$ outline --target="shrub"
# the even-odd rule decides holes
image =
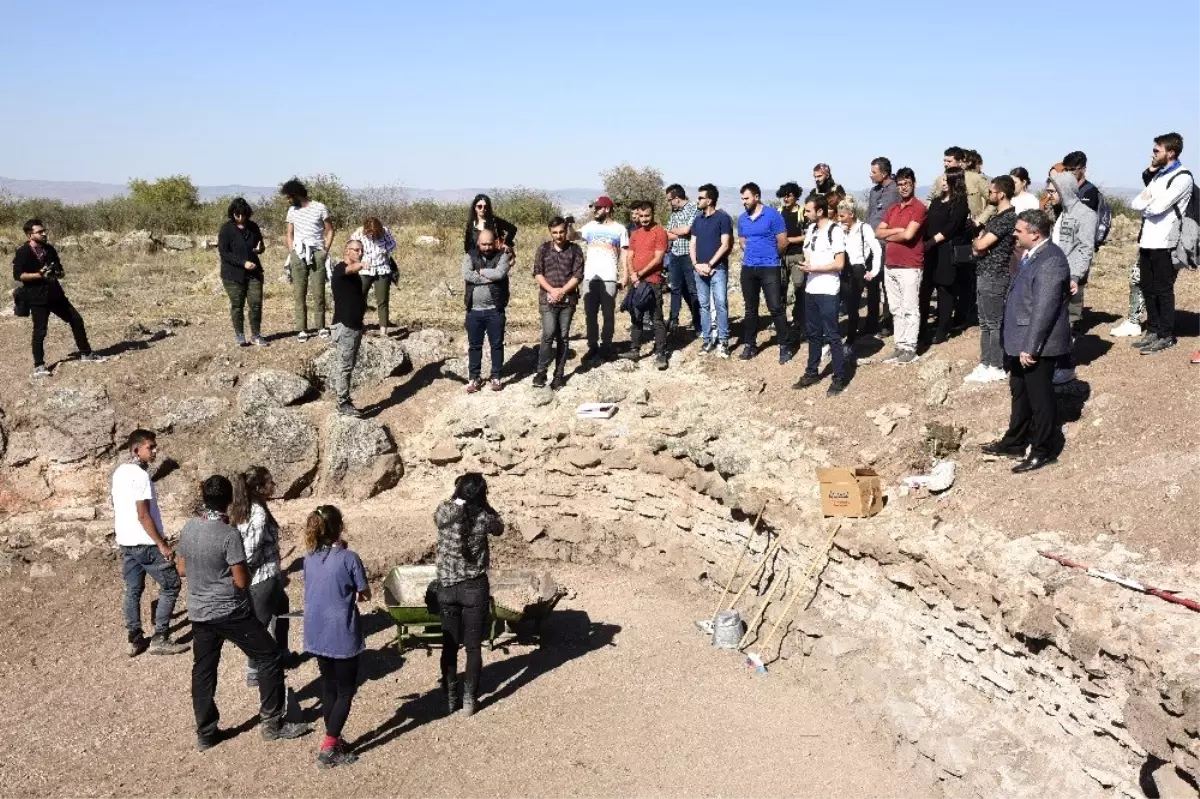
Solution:
[[[614,201],[614,212],[617,219],[628,224],[630,220],[630,206],[634,201],[647,200],[655,203],[656,215],[664,222],[667,216],[665,202],[663,194],[664,184],[662,173],[653,167],[647,166],[637,169],[626,162],[601,173],[605,194]]]
[[[492,195],[495,213],[520,227],[534,228],[540,230],[545,227],[551,218],[562,213],[561,207],[545,192],[524,187],[518,187],[511,189],[496,189]],[[465,208],[461,219],[466,219]]]

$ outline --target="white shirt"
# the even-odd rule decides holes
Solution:
[[[373,239],[365,234],[361,226],[348,238],[361,242],[363,249],[362,261],[365,265],[360,270],[359,274],[370,276],[390,276],[391,269],[387,262],[390,254],[397,246],[391,231],[387,227],[383,227],[383,236],[379,239]]]
[[[308,205],[303,207],[289,207],[286,216],[286,223],[293,225],[293,250],[298,254],[305,255],[305,250],[311,250],[324,249],[324,222],[330,217],[327,208],[323,203],[316,201],[309,201]]]
[[[809,265],[815,267],[824,267],[834,264],[836,254],[846,252],[846,238],[841,226],[830,220],[824,229],[818,229],[816,224],[810,224],[805,235],[804,251]],[[840,288],[840,272],[808,273],[806,281],[806,293],[820,295],[838,295]]]
[[[136,502],[148,499],[150,514],[158,531],[162,534],[162,523],[154,486],[147,471],[134,463],[124,463],[116,469],[113,475],[111,493],[114,511],[114,520],[116,543],[120,546],[155,546],[155,542],[146,532],[138,518]]]
[[[1194,187],[1194,181],[1190,175],[1179,175],[1184,168],[1181,164],[1166,174],[1156,175],[1142,192],[1130,202],[1130,208],[1143,213],[1143,224],[1138,243],[1141,249],[1172,249],[1178,242],[1178,218],[1185,212]]]
[[[1012,198],[1010,202],[1018,215],[1023,212],[1029,210],[1038,210],[1040,204],[1038,198],[1033,194],[1027,191],[1023,191]]]
[[[872,257],[871,268],[877,272],[882,266],[882,248],[874,232],[870,226],[860,221],[856,221],[848,232],[843,232],[846,243],[846,251],[848,263],[852,265],[866,265],[868,252]]]
[[[618,278],[619,257],[621,250],[629,248],[629,235],[624,225],[611,221],[602,224],[592,219],[577,231],[585,243],[584,249],[585,253],[584,282],[597,278],[609,282],[616,282]]]

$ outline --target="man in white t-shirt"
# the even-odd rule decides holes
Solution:
[[[614,204],[608,196],[600,196],[592,205],[594,219],[572,233],[571,239],[584,241],[585,260],[583,293],[588,347],[583,359],[584,364],[611,357],[616,297],[619,286],[623,288],[629,244],[629,234],[625,226],[612,219]],[[599,329],[597,316],[603,312],[603,328]]]
[[[839,395],[846,387],[845,359],[838,325],[841,273],[846,263],[846,239],[842,227],[829,218],[829,208],[826,196],[813,194],[806,200],[804,211],[808,225],[803,246],[804,263],[801,268],[806,274],[805,291],[806,310],[805,314],[809,343],[809,355],[805,372],[794,388],[806,388],[820,382],[819,369],[823,346],[827,344],[831,353],[833,377],[827,392],[829,396]]]
[[[171,641],[168,632],[174,608],[181,589],[181,581],[174,563],[175,554],[165,539],[155,489],[147,469],[157,456],[156,434],[151,431],[137,428],[128,438],[127,460],[116,469],[112,478],[111,493],[114,511],[115,538],[122,555],[122,569],[125,585],[123,609],[128,636],[128,655],[133,657],[149,649],[151,654],[165,655],[183,653],[189,647]],[[147,574],[159,584],[160,590],[154,613],[154,634],[150,640],[145,637],[141,622],[141,601]]]
[[[295,319],[299,341],[306,341],[315,335],[328,339],[331,331],[325,326],[326,312],[325,284],[327,279],[326,260],[332,245],[334,229],[327,207],[323,203],[309,199],[307,188],[298,179],[290,179],[281,186],[280,193],[291,203],[286,215],[287,229],[286,233],[295,311]],[[312,301],[312,316],[308,311],[307,299]]]

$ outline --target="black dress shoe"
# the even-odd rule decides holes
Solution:
[[[1023,458],[1025,454],[1025,446],[1017,445],[1007,445],[999,441],[981,445],[980,450],[983,454],[1015,458]]]
[[[1055,462],[1058,458],[1047,456],[1031,456],[1013,467],[1011,471],[1015,474],[1019,474],[1037,470]]]

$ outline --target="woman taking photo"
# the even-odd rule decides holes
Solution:
[[[446,695],[448,713],[455,712],[458,696],[457,671],[457,655],[460,646],[467,651],[462,700],[464,715],[473,715],[476,709],[480,671],[482,666],[481,645],[490,610],[489,559],[489,536],[502,534],[503,525],[497,513],[487,502],[487,485],[481,473],[469,472],[456,479],[453,497],[436,508],[438,600],[442,619],[443,643],[441,658],[442,687]]]
[[[287,644],[289,621],[284,616],[290,609],[284,574],[281,567],[279,545],[279,528],[266,503],[275,491],[275,483],[269,471],[262,466],[255,466],[233,478],[233,499],[228,511],[229,523],[237,528],[242,537],[247,569],[251,572],[250,595],[252,611],[275,640],[281,653],[281,662],[287,667],[293,659]],[[258,672],[256,663],[248,660],[246,674],[247,686],[254,687],[258,685]]]
[[[252,209],[244,198],[238,197],[231,202],[228,208],[228,221],[221,228],[218,235],[218,250],[221,264],[220,275],[230,302],[231,320],[238,346],[247,346],[244,328],[244,314],[248,310],[252,340],[256,346],[268,346],[261,334],[261,326],[263,295],[263,276],[259,255],[265,251],[264,239],[258,225],[251,219]]]
[[[372,596],[361,559],[348,549],[343,537],[344,529],[342,513],[335,506],[323,505],[310,514],[306,522],[304,538],[308,553],[304,560],[305,594],[305,615],[304,634],[305,650],[316,657],[322,683],[322,710],[326,729],[317,763],[320,767],[327,768],[355,763],[357,755],[350,751],[341,735],[357,688],[360,655],[366,647],[357,602],[368,601]]]
[[[1018,214],[1028,210],[1036,210],[1040,207],[1038,197],[1027,190],[1031,181],[1027,169],[1019,166],[1011,170],[1009,174],[1013,178],[1017,192],[1011,200],[1011,204]]]
[[[486,194],[478,194],[474,199],[469,210],[464,236],[464,253],[468,254],[476,248],[478,234],[484,230],[489,230],[495,235],[496,241],[509,254],[510,260],[514,257],[514,249],[518,230],[516,226],[494,214],[491,200]]]
[[[393,269],[391,254],[396,249],[396,243],[390,230],[384,226],[377,217],[367,217],[360,228],[353,232],[349,238],[360,242],[363,247],[362,261],[364,265],[359,272],[365,300],[374,284],[380,334],[387,337],[390,333],[389,296],[391,285],[398,276]]]
[[[955,248],[970,242],[969,215],[964,169],[955,167],[945,170],[946,179],[941,196],[931,202],[928,211],[925,247],[925,270],[922,283],[922,323],[928,318],[928,302],[935,286],[937,293],[937,324],[932,344],[945,343],[949,335],[955,304],[955,284],[958,267],[955,263]]]

